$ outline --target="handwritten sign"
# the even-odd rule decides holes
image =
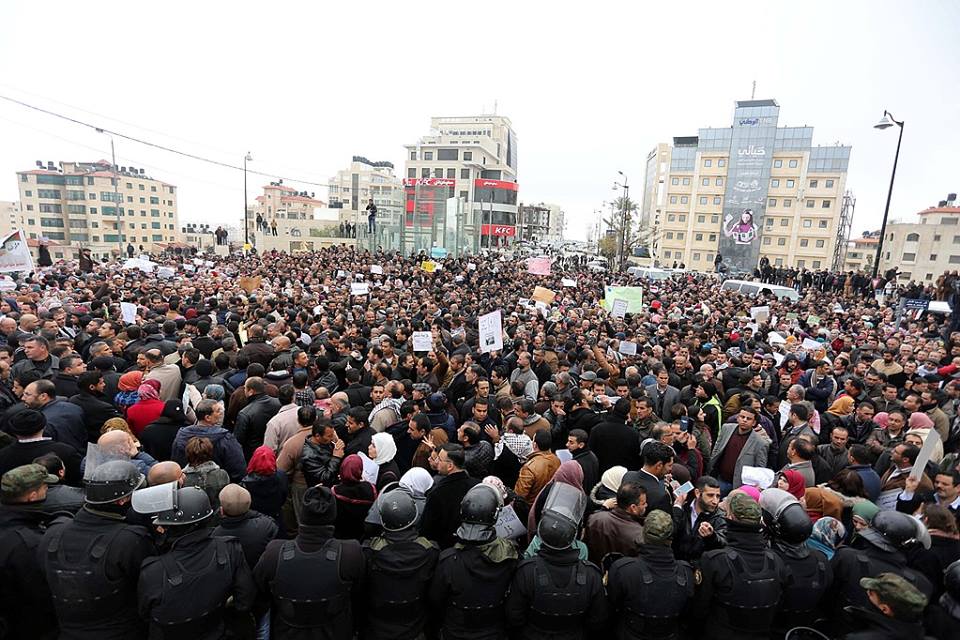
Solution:
[[[500,309],[479,317],[478,322],[480,349],[481,353],[485,353],[493,351],[499,351],[503,349],[502,324],[502,318]]]
[[[369,283],[365,282],[355,282],[351,284],[351,295],[354,296],[369,295]]]
[[[628,306],[628,301],[623,299],[613,299],[613,304],[611,312],[611,316],[615,318],[624,318],[627,312]]]
[[[428,352],[431,350],[433,342],[433,337],[431,331],[415,331],[412,335],[413,350],[416,352]]]

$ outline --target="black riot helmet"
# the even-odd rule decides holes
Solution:
[[[762,492],[760,500],[763,522],[772,536],[788,544],[797,545],[804,543],[812,531],[812,523],[805,509],[793,495],[779,488],[768,488]]]
[[[108,504],[129,496],[145,482],[145,478],[129,460],[112,460],[98,465],[85,479],[85,502],[89,504]]]
[[[213,511],[209,498],[204,490],[195,486],[189,486],[177,490],[176,497],[176,507],[160,512],[153,521],[154,525],[168,526],[191,525],[205,520],[213,515]]]
[[[461,523],[456,533],[457,537],[464,542],[485,543],[494,540],[497,535],[495,526],[502,507],[502,500],[498,491],[493,487],[487,484],[478,484],[469,490],[462,501],[460,509]]]
[[[881,511],[874,517],[871,526],[859,532],[859,535],[878,548],[888,551],[896,551],[901,550],[913,543],[917,543],[927,548],[930,548],[930,538],[925,526],[910,515],[895,511]]]
[[[944,581],[945,591],[954,602],[960,603],[960,559],[950,564],[944,571]]]
[[[388,532],[398,532],[408,529],[416,522],[418,514],[416,504],[411,495],[405,490],[398,488],[382,495],[379,501],[379,512],[384,530]]]
[[[543,546],[555,550],[563,550],[569,548],[575,540],[586,506],[586,496],[582,491],[571,485],[556,481],[552,486],[546,500],[540,522],[537,531]]]

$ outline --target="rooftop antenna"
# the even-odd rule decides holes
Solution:
[[[756,82],[755,79],[752,83],[751,101],[755,99]]]

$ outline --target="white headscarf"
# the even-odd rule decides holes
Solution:
[[[391,461],[395,456],[397,452],[397,448],[393,437],[387,433],[377,433],[372,437],[372,441],[375,446],[377,451],[377,455],[374,461],[378,465],[382,465]]]
[[[413,496],[423,496],[433,486],[433,479],[429,472],[421,467],[413,467],[403,474],[399,481],[399,485],[409,491]]]

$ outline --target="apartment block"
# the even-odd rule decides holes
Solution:
[[[954,206],[954,200],[942,201],[940,206],[930,207],[917,213],[917,220],[912,222],[896,221],[887,224],[884,237],[880,264],[881,273],[892,267],[896,267],[900,271],[899,282],[915,281],[926,284],[933,282],[946,271],[960,271],[960,206]]]

